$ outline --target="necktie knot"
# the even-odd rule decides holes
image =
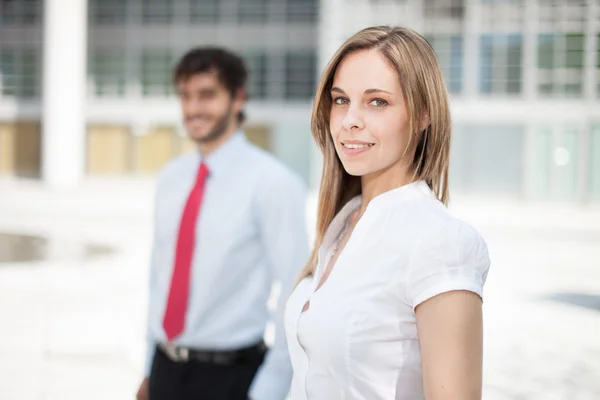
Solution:
[[[202,162],[199,167],[197,175],[197,181],[203,181],[209,174],[209,170],[207,164],[204,162]]]

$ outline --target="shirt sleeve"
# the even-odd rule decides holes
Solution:
[[[252,400],[285,400],[290,388],[292,373],[283,321],[285,303],[293,287],[294,281],[308,257],[308,241],[306,227],[306,189],[299,177],[290,173],[278,175],[263,187],[258,195],[257,205],[263,243],[272,273],[273,283],[279,283],[281,288],[276,311],[273,317],[275,328],[275,339],[250,388],[249,395]]]
[[[483,287],[486,280],[490,264],[487,246],[482,237],[471,226],[459,221],[453,221],[433,234],[424,235],[417,245],[411,257],[406,282],[406,291],[409,304],[414,308],[423,302],[435,296],[449,291],[462,290],[473,292],[483,298]]]

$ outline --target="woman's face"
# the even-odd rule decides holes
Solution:
[[[345,169],[350,175],[362,176],[385,171],[402,164],[401,157],[409,141],[409,118],[399,81],[398,74],[377,50],[362,50],[343,57],[335,73],[331,91],[332,102],[330,118],[330,130],[337,153]]]

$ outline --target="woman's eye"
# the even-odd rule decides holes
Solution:
[[[374,99],[368,104],[378,107],[382,107],[388,104],[386,100],[380,99]]]
[[[338,97],[334,99],[334,103],[340,105],[346,104],[347,103],[347,99],[342,97]]]

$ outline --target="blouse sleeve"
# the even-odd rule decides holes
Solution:
[[[413,309],[423,302],[435,296],[449,291],[464,290],[472,292],[483,298],[483,287],[487,277],[490,261],[486,243],[476,230],[464,223],[456,220],[433,232],[423,235],[414,250],[409,262],[409,267],[407,271],[406,286],[407,299]]]

